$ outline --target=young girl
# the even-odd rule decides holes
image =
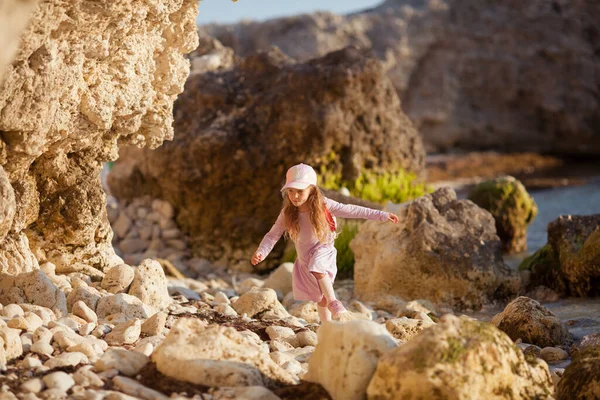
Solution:
[[[250,262],[255,265],[264,260],[284,233],[294,241],[297,255],[293,270],[292,281],[294,298],[298,300],[309,300],[317,302],[319,317],[323,321],[339,318],[340,314],[346,311],[342,303],[336,299],[333,287],[333,282],[337,273],[336,258],[337,253],[334,244],[336,226],[334,217],[353,218],[398,222],[398,217],[394,214],[354,205],[345,205],[324,197],[317,187],[317,175],[313,168],[303,163],[292,167],[287,171],[285,184],[281,190],[284,197],[282,210],[270,231],[266,234]]]

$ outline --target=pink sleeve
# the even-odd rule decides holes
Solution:
[[[259,252],[266,258],[280,238],[285,231],[284,223],[284,219],[283,212],[280,212],[279,216],[269,232],[265,235],[258,248],[256,252]]]
[[[324,200],[330,212],[334,216],[344,218],[351,218],[384,221],[388,219],[390,213],[361,206],[346,204],[342,204],[328,198]]]

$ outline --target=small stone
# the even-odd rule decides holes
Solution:
[[[55,368],[72,366],[76,366],[80,364],[88,364],[89,360],[85,354],[78,352],[67,352],[59,355],[55,357],[50,359],[44,363],[45,366],[51,369]]]
[[[291,337],[295,337],[295,333],[291,328],[280,326],[273,325],[267,327],[266,330],[267,335],[269,336],[270,340],[282,339],[286,339]]]
[[[97,323],[98,318],[95,312],[83,301],[80,300],[73,304],[72,311],[74,315],[79,317],[89,323]]]
[[[19,368],[28,369],[36,368],[42,365],[42,362],[38,359],[34,357],[30,356],[27,356],[27,357],[18,363]]]
[[[563,360],[568,359],[569,356],[567,352],[562,349],[555,347],[544,347],[540,352],[539,357],[548,362],[559,361]]]
[[[29,332],[25,333],[20,336],[24,354],[25,353],[29,353],[31,348],[31,346],[33,343],[33,334]]]
[[[17,316],[7,321],[7,326],[14,329],[24,330],[28,330],[29,326],[26,319],[22,316]]]
[[[298,340],[299,344],[300,347],[311,346],[315,347],[317,345],[318,341],[318,337],[316,333],[312,331],[308,330],[300,332],[296,335],[296,336]]]
[[[42,326],[35,330],[33,334],[33,341],[36,342],[41,340],[49,343],[52,339],[53,333],[47,328]]]
[[[141,333],[151,336],[153,336],[161,334],[166,322],[167,318],[167,314],[161,311],[156,313],[151,317],[144,322],[141,326]]]
[[[214,301],[221,304],[230,304],[230,300],[229,299],[225,293],[219,291],[219,292],[216,293],[214,297]]]
[[[154,349],[154,347],[152,343],[146,342],[147,343],[142,343],[137,345],[134,349],[134,351],[138,352],[147,356],[148,357],[150,357]]]
[[[0,312],[1,315],[9,318],[13,318],[21,316],[24,316],[24,312],[22,308],[19,305],[15,304],[7,304]]]
[[[288,351],[294,349],[294,346],[289,343],[285,341],[281,340],[277,339],[279,340],[274,340],[269,343],[269,347],[271,351],[278,351],[283,352]]]
[[[224,315],[231,316],[238,316],[238,313],[228,304],[220,304],[216,307],[216,311]]]
[[[74,379],[70,375],[66,373],[61,371],[57,371],[44,376],[42,379],[48,388],[53,389],[58,389],[65,392],[71,388],[75,383]]]
[[[114,294],[122,292],[126,292],[129,287],[133,281],[135,273],[133,268],[126,264],[121,264],[115,266],[111,268],[106,272],[101,284],[101,287],[109,292]]]
[[[133,319],[133,320],[116,325],[115,328],[103,339],[110,345],[116,345],[131,344],[138,340],[141,332],[141,322],[138,318]]]
[[[101,387],[105,385],[101,378],[90,369],[94,367],[90,365],[87,365],[80,368],[73,374],[73,378],[76,383],[81,386],[88,387]]]
[[[42,379],[36,378],[27,381],[20,386],[21,390],[25,392],[32,393],[40,393],[45,387],[45,385]]]
[[[95,364],[95,369],[100,372],[115,369],[127,376],[131,376],[135,375],[149,362],[149,358],[143,354],[137,352],[114,348],[109,348]]]
[[[54,351],[54,349],[50,344],[49,342],[43,341],[37,341],[32,345],[30,351],[37,354],[45,356],[51,356]]]

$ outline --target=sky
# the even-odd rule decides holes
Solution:
[[[360,10],[372,7],[381,3],[384,0],[238,0],[236,3],[231,0],[200,0],[199,15],[197,19],[197,24],[213,23],[233,23],[244,19],[259,20],[264,20],[277,17],[294,15],[319,11],[329,11],[341,14]]]

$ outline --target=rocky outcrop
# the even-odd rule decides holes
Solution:
[[[585,349],[575,355],[570,365],[565,369],[564,374],[557,386],[556,396],[557,400],[577,399],[578,400],[600,398],[600,346],[596,345]]]
[[[394,310],[405,300],[423,298],[436,303],[444,303],[460,309],[468,308],[475,309],[494,299],[508,297],[518,292],[521,286],[520,278],[503,263],[501,243],[496,233],[493,216],[467,200],[457,200],[456,194],[451,188],[442,188],[431,194],[417,198],[398,212],[400,222],[396,224],[382,224],[370,221],[365,222],[350,245],[355,255],[354,277],[357,296],[367,301],[375,302],[378,306]]]
[[[472,189],[468,196],[469,200],[491,213],[494,218],[498,235],[502,242],[504,251],[510,253],[519,253],[527,250],[527,227],[535,218],[538,212],[537,205],[522,183],[511,176],[497,178],[496,180],[482,182]]]
[[[275,220],[281,206],[280,188],[287,169],[300,161],[335,172],[345,179],[356,179],[363,170],[388,171],[400,168],[418,173],[422,172],[424,155],[420,138],[401,108],[400,103],[378,60],[353,48],[347,48],[306,63],[297,63],[276,50],[248,57],[231,70],[190,76],[184,94],[177,100],[175,112],[176,139],[153,151],[126,149],[108,177],[111,192],[123,200],[146,194],[163,199],[174,205],[178,227],[188,234],[197,255],[240,269],[250,269],[249,257]],[[275,266],[284,247],[279,247],[263,266]]]
[[[474,0],[410,1],[388,0],[378,7],[345,16],[323,13],[282,18],[261,22],[243,22],[235,25],[202,27],[201,31],[212,35],[243,56],[276,45],[287,55],[302,60],[317,57],[349,45],[372,48],[385,65],[388,74],[402,98],[406,112],[424,137],[428,150],[437,151],[452,148],[590,154],[600,154],[600,136],[596,126],[600,116],[600,90],[598,84],[600,33],[597,22],[600,17],[600,3],[591,1],[572,2],[563,0],[551,2],[540,0],[524,2],[481,1]]]
[[[58,273],[81,271],[91,274],[121,261],[114,253],[110,243],[112,234],[105,211],[106,200],[99,178],[102,163],[118,158],[118,145],[128,144],[155,147],[172,137],[172,102],[181,91],[189,70],[189,63],[182,55],[197,46],[197,34],[194,21],[197,3],[192,0],[141,1],[127,0],[123,2],[103,2],[99,3],[46,1],[40,3],[21,37],[21,43],[13,62],[6,70],[0,93],[0,198],[9,200],[0,207],[0,266],[2,270],[17,273],[37,268],[32,258],[39,262],[52,261]],[[14,214],[10,211],[10,193],[14,193]]]
[[[562,216],[547,225],[548,243],[521,263],[518,269],[530,271],[530,286],[543,285],[552,289],[564,296],[595,296],[600,295],[600,214],[585,216]]]
[[[407,343],[381,356],[367,390],[367,398],[373,399],[432,398],[432,393],[438,398],[450,399],[519,398],[552,399],[552,383],[546,362],[536,360],[528,360],[506,335],[490,324],[445,315],[440,323],[427,329]]]
[[[526,297],[520,296],[507,305],[505,309],[500,313],[494,316],[491,322],[501,330],[508,334],[509,337],[514,340],[520,339],[524,342],[534,344],[541,347],[564,345],[571,343],[571,337],[565,325],[551,312],[541,305],[536,301]]]

